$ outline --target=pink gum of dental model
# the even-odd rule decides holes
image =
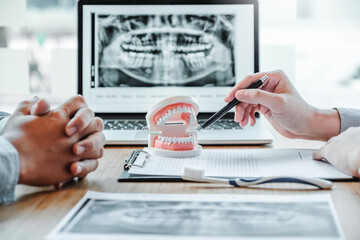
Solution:
[[[146,119],[149,132],[148,139],[148,145],[150,152],[155,155],[170,157],[192,157],[200,155],[202,147],[198,143],[198,137],[196,129],[198,124],[196,117],[199,111],[198,104],[196,98],[189,96],[176,96],[172,97],[166,98],[154,104],[149,110],[146,116]]]

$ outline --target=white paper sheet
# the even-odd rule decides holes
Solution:
[[[197,239],[201,240],[216,239],[250,239],[254,240],[295,239],[299,240],[322,239],[345,239],[329,194],[283,195],[234,195],[211,194],[206,195],[200,194],[123,194],[88,192],[83,198],[61,221],[46,238],[50,240],[60,239],[64,240],[73,239],[144,239],[148,240],[181,239]]]
[[[312,160],[312,153],[317,150],[311,149],[204,149],[200,157],[188,158],[170,158],[151,156],[145,162],[143,167],[132,166],[129,172],[130,174],[181,176],[186,166],[190,166],[201,167],[205,169],[205,175],[215,177],[252,177],[275,176],[291,176],[314,177],[329,179],[348,179],[352,177],[345,174],[335,168],[330,164],[318,161]],[[138,158],[140,162],[146,154],[142,154]]]

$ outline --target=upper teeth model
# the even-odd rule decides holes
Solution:
[[[151,153],[159,156],[176,157],[191,157],[200,155],[202,147],[198,145],[197,126],[197,121],[196,117],[199,111],[197,101],[194,97],[188,96],[176,96],[163,99],[152,106],[147,113],[146,118],[149,132],[148,145]]]

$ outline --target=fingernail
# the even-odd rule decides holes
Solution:
[[[76,133],[77,129],[76,127],[72,127],[68,129],[67,132],[68,135],[71,136]]]
[[[39,99],[39,97],[38,96],[34,96],[34,99],[33,97],[32,102],[36,103]]]
[[[76,173],[76,174],[80,174],[82,171],[82,167],[81,166],[77,166]]]
[[[85,153],[85,147],[83,146],[78,146],[76,152],[77,150],[77,153],[78,155],[83,153],[84,151]]]

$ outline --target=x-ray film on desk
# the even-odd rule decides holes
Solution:
[[[160,239],[243,239],[264,240],[287,239],[307,240],[314,239],[345,239],[334,209],[330,195],[325,194],[307,195],[265,195],[240,195],[236,194],[230,195],[213,194],[209,195],[193,194],[189,195],[183,194],[116,194],[88,192],[83,198],[45,239],[144,239],[149,240]]]

